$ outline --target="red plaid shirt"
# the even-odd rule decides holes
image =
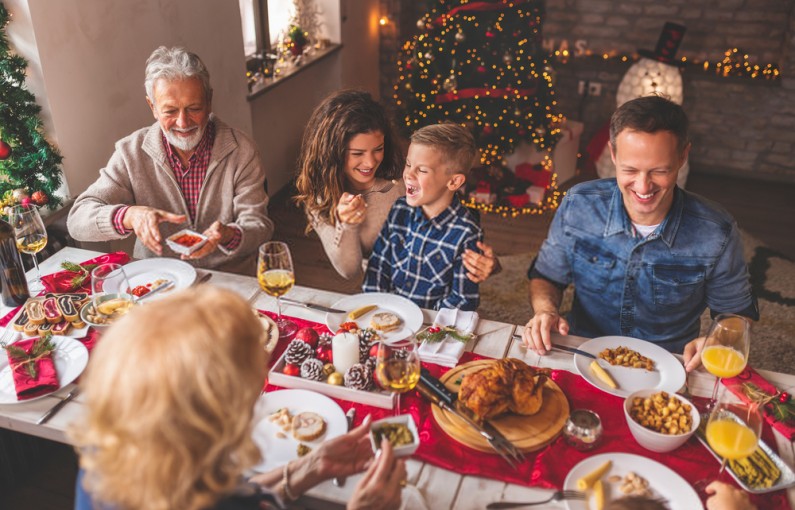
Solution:
[[[189,215],[191,220],[195,219],[198,200],[210,162],[215,135],[215,127],[213,122],[208,122],[205,132],[188,162],[187,168],[183,165],[177,152],[168,142],[165,136],[161,133],[162,142],[170,165],[187,205]],[[124,216],[129,206],[123,206],[114,213],[114,226],[121,235],[129,232],[123,225]],[[232,227],[235,235],[223,246],[228,250],[233,250],[239,245],[242,235],[238,228]]]

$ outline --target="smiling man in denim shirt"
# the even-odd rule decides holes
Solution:
[[[687,117],[679,105],[656,95],[628,101],[612,115],[610,130],[610,152],[616,167],[616,178],[591,181],[574,186],[562,202],[536,260],[528,271],[531,304],[535,313],[522,332],[525,344],[541,355],[551,348],[550,331],[589,337],[624,335],[651,341],[673,352],[684,352],[688,370],[697,367],[700,316],[707,306],[713,315],[729,311],[758,320],[758,309],[743,256],[739,230],[733,218],[719,205],[676,187],[677,173],[686,160],[690,149]],[[567,320],[558,314],[564,288],[573,283],[576,289],[572,310]]]

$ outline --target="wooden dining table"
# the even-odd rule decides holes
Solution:
[[[502,500],[530,501],[543,499],[551,494],[550,490],[517,485],[477,476],[468,476],[410,458],[407,462],[409,489],[413,494],[405,493],[404,498],[423,498],[427,509],[482,509],[490,502]],[[83,396],[78,396],[67,404],[45,425],[36,425],[37,419],[60,400],[64,399],[74,385],[70,384],[55,393],[31,402],[0,406],[0,427],[26,434],[64,443],[70,443],[66,432],[71,423],[84,412]],[[511,357],[520,359],[533,366],[576,372],[572,355],[564,352],[550,352],[542,357],[524,348],[518,336],[521,332],[522,326],[482,319],[478,323],[476,339],[467,345],[477,355],[494,358]],[[212,275],[207,284],[215,285],[233,290],[249,301],[258,310],[276,311],[275,299],[262,293],[254,276],[244,276],[221,272],[197,270],[199,280],[206,272]],[[342,507],[352,493],[359,475],[351,477],[343,487],[337,487],[328,481],[310,490],[302,499],[309,506],[316,505],[325,508]],[[99,256],[99,252],[67,247],[56,253],[40,264],[42,274],[58,272],[62,261],[80,262]],[[344,296],[338,293],[297,285],[286,295],[295,300],[330,306]],[[711,394],[715,378],[700,367],[688,375],[688,386],[692,394],[705,397]],[[282,304],[282,314],[322,323],[326,314],[296,305]],[[769,381],[783,391],[795,394],[795,375],[757,370]],[[791,467],[795,464],[794,443],[775,431],[775,446],[781,458]],[[553,338],[554,343],[575,347],[589,339],[575,336],[563,336],[555,334]],[[436,312],[423,309],[425,323],[432,323]],[[791,506],[795,507],[795,488],[790,488],[787,495]],[[9,307],[0,307],[0,317],[11,311]],[[563,509],[563,503],[550,503],[559,507]],[[299,283],[302,277],[298,273],[296,278]]]

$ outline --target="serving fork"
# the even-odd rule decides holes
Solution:
[[[503,501],[499,502],[492,502],[485,507],[488,509],[506,509],[515,508],[545,504],[553,501],[570,500],[586,500],[586,495],[582,492],[565,490],[563,491],[556,491],[547,499],[539,501],[527,502],[507,502]]]

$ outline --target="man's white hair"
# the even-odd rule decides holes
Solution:
[[[200,58],[195,54],[181,47],[168,48],[163,45],[154,51],[147,60],[145,74],[145,88],[148,99],[154,104],[155,100],[153,93],[154,84],[158,79],[175,80],[190,78],[198,78],[202,84],[206,102],[211,99],[212,91],[209,73]]]

